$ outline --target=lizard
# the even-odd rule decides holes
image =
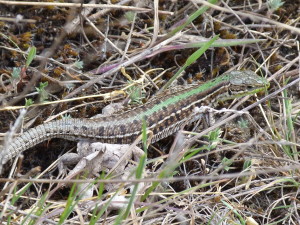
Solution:
[[[218,103],[263,91],[269,87],[269,82],[264,78],[259,76],[253,72],[248,71],[231,71],[199,85],[189,85],[185,88],[181,88],[172,91],[166,90],[159,95],[154,97],[144,104],[135,107],[127,111],[122,111],[112,115],[95,118],[77,118],[63,119],[49,122],[29,129],[8,143],[6,149],[0,149],[0,175],[4,165],[10,160],[26,150],[48,139],[55,138],[61,138],[75,141],[86,140],[114,144],[131,144],[142,132],[143,119],[146,123],[147,129],[153,132],[151,144],[175,133],[184,125],[192,123],[200,117],[201,112],[194,109],[204,106],[214,107]]]

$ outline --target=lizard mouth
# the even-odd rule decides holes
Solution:
[[[231,91],[234,92],[248,92],[252,93],[258,90],[258,92],[267,88],[268,88],[268,87],[267,83],[266,85],[248,85],[245,87],[246,86],[242,87],[241,86],[239,87],[231,88]]]
[[[240,87],[242,86],[236,87],[232,87],[228,90],[228,94],[230,97],[224,99],[231,99],[245,96],[257,93],[263,91],[267,88],[266,86],[262,86],[256,85],[258,86],[252,85],[254,86],[247,85],[249,86]]]

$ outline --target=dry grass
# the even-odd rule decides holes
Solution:
[[[199,44],[219,33],[220,39],[201,58],[187,68],[178,83],[203,82],[231,69],[250,69],[269,79],[272,84],[267,93],[246,97],[219,107],[248,112],[242,115],[235,113],[218,114],[214,125],[206,129],[196,124],[182,133],[187,135],[187,140],[177,137],[182,143],[181,147],[172,145],[173,137],[149,147],[145,169],[140,163],[138,171],[142,179],[131,178],[124,180],[112,173],[110,178],[103,176],[71,179],[71,175],[60,176],[56,169],[57,157],[69,150],[74,152],[74,143],[56,140],[40,144],[26,153],[16,169],[23,174],[18,180],[16,174],[10,177],[8,171],[0,178],[2,191],[0,195],[0,221],[4,224],[20,224],[25,221],[31,224],[171,224],[300,224],[299,167],[299,69],[300,2],[287,0],[277,9],[272,8],[264,1],[221,1],[216,5],[211,5],[202,0],[180,1],[124,1],[113,1],[110,6],[106,1],[80,3],[28,2],[0,1],[0,102],[0,126],[3,139],[11,124],[16,123],[20,108],[27,108],[23,125],[24,129],[67,115],[80,118],[93,116],[99,113],[106,104],[130,98],[140,104],[156,93],[179,69],[190,55],[199,48]],[[173,32],[176,28],[190,19],[192,15],[203,3],[212,7],[177,33]],[[80,199],[76,187],[88,183],[96,186],[92,197]],[[29,46],[36,46],[37,55],[30,65],[26,65]],[[126,206],[129,199],[133,201],[133,206],[126,211],[121,207]],[[247,45],[228,44],[246,41]],[[198,152],[187,159],[187,154],[194,151]]]

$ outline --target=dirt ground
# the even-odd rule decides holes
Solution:
[[[136,195],[127,180],[119,177],[105,177],[106,170],[93,174],[77,176],[76,180],[121,180],[114,185],[96,182],[91,197],[81,200],[69,185],[62,185],[60,181],[71,179],[67,172],[61,175],[56,167],[48,167],[67,151],[76,152],[76,142],[54,139],[42,142],[26,151],[10,181],[6,179],[12,169],[12,161],[5,165],[4,172],[0,177],[2,191],[0,195],[0,221],[4,224],[20,224],[25,221],[35,224],[66,224],[83,224],[87,223],[104,224],[277,224],[300,224],[299,171],[300,167],[299,156],[299,68],[300,2],[292,0],[281,1],[249,0],[219,1],[213,6],[194,18],[195,12],[206,5],[201,0],[107,1],[50,1],[0,1],[0,133],[4,144],[6,134],[17,121],[22,109],[26,109],[25,115],[19,119],[20,124],[11,135],[15,136],[19,133],[44,123],[68,117],[75,118],[89,118],[101,113],[103,108],[112,103],[121,103],[131,109],[148,102],[187,62],[188,58],[206,42],[218,34],[218,40],[203,55],[187,67],[172,87],[206,82],[230,70],[251,70],[269,79],[270,83],[268,90],[250,96],[246,99],[231,100],[216,106],[216,111],[224,108],[240,111],[251,105],[249,112],[223,124],[219,123],[235,113],[217,113],[214,120],[221,125],[211,133],[207,132],[191,145],[187,144],[190,138],[206,130],[210,125],[198,122],[184,128],[185,144],[180,159],[172,164],[175,135],[150,145],[147,151],[147,159],[142,177],[148,179]],[[133,204],[129,212],[125,213],[128,199],[133,199]],[[120,174],[128,171],[127,166],[118,170]],[[145,199],[141,198],[148,190],[151,194]],[[130,161],[130,169],[139,164]],[[74,207],[66,206],[70,199]],[[255,105],[258,100],[265,97],[265,100]],[[12,182],[19,177],[18,184]],[[15,198],[13,192],[21,194]],[[162,173],[166,167],[169,173]],[[155,187],[155,179],[160,180]],[[287,87],[293,81],[295,85]],[[61,219],[65,211],[67,216]]]

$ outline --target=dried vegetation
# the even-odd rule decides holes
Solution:
[[[48,121],[66,116],[77,118],[90,117],[100,113],[103,107],[112,102],[123,102],[131,105],[144,103],[159,90],[185,63],[188,57],[199,48],[199,44],[218,34],[220,47],[212,47],[194,63],[188,67],[179,79],[177,83],[203,82],[232,69],[248,69],[268,78],[272,84],[266,93],[234,101],[219,107],[240,110],[250,105],[249,113],[229,120],[230,113],[217,115],[213,130],[210,134],[204,126],[185,127],[198,135],[197,141],[186,141],[190,148],[179,149],[187,152],[192,147],[194,153],[186,160],[187,154],[171,155],[174,136],[149,146],[146,166],[142,175],[143,180],[139,189],[131,188],[126,180],[104,176],[73,179],[59,176],[55,166],[49,167],[59,156],[69,150],[74,151],[74,143],[58,140],[42,143],[27,152],[18,171],[24,175],[18,181],[5,184],[6,179],[1,179],[0,210],[0,221],[20,224],[25,221],[35,224],[115,224],[300,224],[299,172],[300,168],[299,155],[299,64],[300,6],[298,1],[255,1],[250,0],[220,1],[186,26],[178,33],[171,32],[190,19],[192,14],[206,2],[199,0],[109,1],[95,1],[78,3],[49,1],[27,2],[0,1],[0,127],[3,138],[17,118],[21,108],[27,108],[22,130]],[[64,184],[94,181],[96,188],[90,198],[79,199],[76,189]],[[36,58],[28,61],[30,50],[36,48]],[[131,209],[123,210],[128,199],[134,200]],[[263,97],[267,98],[259,105],[254,103]],[[244,44],[233,44],[246,40],[250,41]],[[133,185],[138,174],[131,178]],[[8,168],[2,177],[8,177]],[[36,166],[41,166],[43,174]],[[97,182],[104,178],[106,182]],[[293,86],[287,87],[293,81]],[[177,164],[172,163],[176,158]]]

